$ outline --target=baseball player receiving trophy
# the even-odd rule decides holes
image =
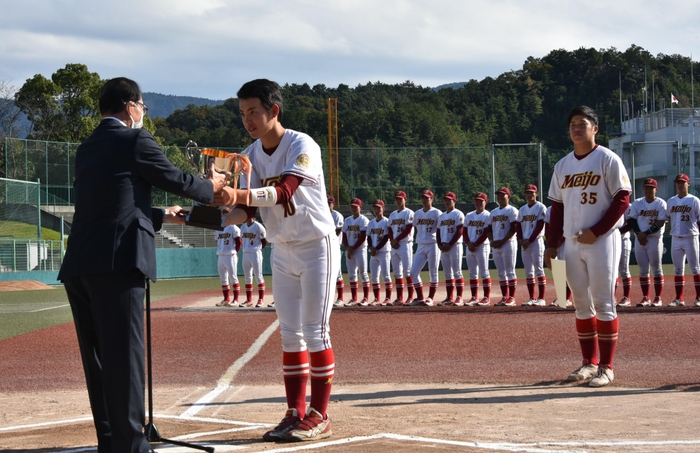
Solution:
[[[251,165],[250,179],[242,182],[242,189],[227,188],[214,199],[224,205],[238,204],[224,219],[226,224],[240,224],[255,216],[258,207],[267,230],[267,238],[275,247],[272,269],[275,309],[280,325],[282,344],[282,360],[287,409],[280,423],[262,436],[265,441],[314,441],[332,436],[331,421],[327,413],[334,374],[335,362],[329,331],[329,321],[333,303],[333,291],[340,267],[340,252],[335,224],[328,208],[320,148],[310,136],[282,127],[283,102],[279,85],[265,78],[245,83],[237,93],[242,122],[254,141],[244,152]],[[307,381],[311,388],[310,406],[306,406]]]

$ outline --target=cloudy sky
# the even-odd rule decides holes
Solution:
[[[700,0],[635,1],[631,0],[299,0],[0,0],[0,80],[19,88],[29,78],[38,73],[47,77],[69,63],[81,63],[104,78],[127,76],[139,82],[143,91],[221,99],[232,97],[243,82],[262,76],[283,83],[323,84],[333,88],[342,83],[353,86],[370,82],[398,83],[409,80],[424,87],[500,75],[504,71],[521,68],[527,56],[542,57],[555,48],[571,50],[582,47],[627,49],[633,43],[654,54],[680,54],[700,59]]]

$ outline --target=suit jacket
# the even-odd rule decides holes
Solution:
[[[148,131],[126,127],[123,123],[113,118],[105,118],[87,139],[78,147],[75,162],[75,213],[66,253],[58,277],[62,281],[79,275],[138,269],[152,281],[156,281],[155,240],[155,231],[160,230],[162,223],[162,211],[151,207],[151,186],[207,204],[213,202],[213,186],[211,182],[182,172],[169,161]]]

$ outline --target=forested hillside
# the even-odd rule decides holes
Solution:
[[[691,107],[691,59],[678,55],[652,54],[634,45],[627,50],[582,48],[573,51],[555,50],[543,57],[528,57],[520,69],[483,79],[444,85],[439,89],[419,86],[410,81],[399,84],[371,82],[353,87],[297,84],[283,86],[284,105],[283,126],[308,133],[325,149],[328,135],[327,98],[338,99],[339,166],[340,204],[345,204],[355,195],[367,200],[386,196],[399,188],[407,192],[412,202],[419,200],[422,189],[430,188],[439,193],[452,189],[462,200],[477,190],[488,190],[493,184],[510,186],[515,204],[522,202],[522,189],[526,183],[539,183],[537,156],[540,147],[496,147],[492,180],[490,144],[542,143],[542,194],[547,192],[552,166],[570,146],[565,118],[572,107],[585,104],[597,109],[601,122],[598,143],[606,144],[608,132],[620,126],[622,96],[626,118],[637,116],[646,108],[649,112],[670,106],[671,92],[679,101],[678,107]],[[40,74],[28,80],[15,95],[15,104],[30,123],[29,139],[81,142],[99,122],[97,96],[104,81],[83,64],[68,64],[48,79]],[[191,139],[203,147],[243,148],[252,141],[241,123],[237,98],[226,99],[221,105],[196,105],[193,97],[193,103],[165,117],[146,118],[144,125],[166,147],[166,154],[179,167],[191,172],[181,150]],[[28,180],[47,179],[46,173],[26,171],[47,158],[37,157],[18,167]],[[28,157],[21,148],[11,149],[9,157],[0,161],[0,175],[15,175],[4,168],[5,162],[21,162]],[[66,154],[48,158],[59,172],[70,159]],[[168,104],[169,98],[161,95],[153,106],[161,102]]]
[[[182,96],[166,95],[157,93],[143,92],[143,100],[149,109],[148,115],[153,118],[160,117],[165,118],[178,109],[182,109],[189,105],[201,106],[204,105],[218,105],[223,104],[223,101],[212,100],[198,97]]]
[[[620,124],[620,75],[623,99],[633,102],[637,114],[643,106],[643,90],[645,86],[645,66],[649,110],[660,110],[664,98],[668,107],[671,91],[679,99],[681,107],[689,107],[691,95],[691,63],[689,58],[677,55],[653,55],[639,47],[633,46],[626,50],[582,48],[574,51],[556,50],[541,58],[529,57],[520,69],[478,81],[473,79],[459,89],[445,88],[437,91],[409,82],[392,85],[377,82],[351,87],[343,85],[333,88],[322,85],[284,85],[283,92],[285,101],[283,123],[287,127],[309,133],[323,148],[327,142],[327,97],[338,98],[340,147],[411,147],[487,145],[491,143],[542,142],[549,148],[565,149],[570,147],[564,118],[571,108],[582,103],[598,110],[601,121],[600,141],[606,143],[606,128]],[[169,144],[184,145],[190,138],[205,146],[238,147],[251,142],[240,121],[237,99],[230,99],[219,106],[192,106],[175,112],[166,119],[155,119],[158,134]],[[654,82],[656,106],[651,105],[652,78]]]

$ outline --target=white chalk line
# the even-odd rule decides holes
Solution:
[[[11,431],[15,430],[28,429],[40,428],[55,425],[69,424],[87,421],[90,421],[94,418],[90,417],[84,417],[80,418],[57,421],[51,422],[45,422],[33,424],[22,425],[12,426],[0,428],[0,432]]]
[[[61,450],[55,453],[79,453],[89,451],[97,451],[97,447],[83,447],[74,449],[66,450]]]
[[[488,450],[497,450],[513,452],[536,453],[586,453],[579,448],[593,447],[668,447],[676,445],[688,446],[700,445],[700,440],[637,441],[633,440],[623,441],[545,441],[529,443],[508,443],[468,441],[460,441],[404,435],[389,433],[380,433],[369,436],[360,436],[323,442],[318,442],[274,449],[265,451],[268,453],[288,453],[381,439],[389,439],[408,442],[430,443]],[[175,440],[185,440],[227,433],[247,431],[273,426],[265,423],[254,423],[204,417],[184,417],[175,415],[155,414],[159,418],[165,418],[235,425],[240,427],[221,430],[189,434],[176,437]],[[67,420],[2,428],[1,431],[38,428],[61,424],[68,424],[93,420],[91,416]],[[79,453],[87,451],[94,451],[96,447],[82,447],[65,450],[60,450],[56,453]],[[219,444],[212,444],[213,446],[222,446]]]
[[[232,381],[244,366],[258,354],[269,338],[279,326],[279,321],[276,319],[255,341],[246,352],[231,365],[218,381],[216,388],[201,398],[182,414],[181,417],[186,418],[194,416],[222,393],[229,388]]]
[[[34,313],[51,310],[61,308],[67,307],[70,305],[68,304],[64,304],[62,305],[51,307],[40,309],[29,311],[29,313]]]
[[[265,450],[266,453],[287,453],[321,448],[371,440],[383,439],[438,444],[482,449],[487,450],[496,450],[516,452],[535,453],[586,453],[579,450],[554,450],[538,448],[532,448],[530,444],[519,445],[515,444],[491,443],[455,441],[440,439],[427,438],[386,433],[381,433],[370,436],[363,436],[318,443],[269,450]]]
[[[262,423],[258,423],[238,421],[207,417],[184,417],[176,415],[159,415],[155,414],[160,418],[165,418],[181,420],[194,421],[213,423],[226,424],[248,426],[253,426],[257,427],[266,426],[271,426],[271,424]]]
[[[0,305],[0,314],[14,314],[33,313],[62,308],[69,307],[69,304],[65,303],[65,304],[58,302],[48,302],[44,303],[34,303],[12,304],[4,304]],[[50,305],[57,303],[61,305]],[[40,307],[42,308],[35,308]]]
[[[243,422],[222,419],[201,417],[183,417],[175,415],[159,414],[154,414],[154,418],[164,418],[212,423],[237,425],[245,427],[259,427],[270,426],[270,424],[261,423]],[[56,421],[12,426],[0,428],[0,432],[5,432],[17,430],[41,428],[58,425],[63,425],[84,422],[93,420],[92,416]]]
[[[411,436],[388,433],[380,433],[369,436],[362,436],[317,443],[267,450],[266,453],[283,453],[303,451],[358,442],[381,439],[389,439],[401,441],[439,444],[488,450],[497,450],[514,452],[537,453],[585,453],[585,450],[568,448],[602,447],[632,447],[647,446],[666,447],[676,445],[700,445],[700,440],[664,441],[623,441],[589,442],[580,441],[574,442],[539,442],[518,444],[514,443],[507,443],[469,442]],[[562,450],[561,447],[567,448]]]
[[[223,430],[212,431],[208,432],[196,433],[174,437],[173,440],[186,440],[209,436],[218,435],[227,433],[248,431],[251,430],[255,430],[272,426],[273,425],[267,424],[257,424],[259,425],[250,426],[239,428],[234,428]]]

